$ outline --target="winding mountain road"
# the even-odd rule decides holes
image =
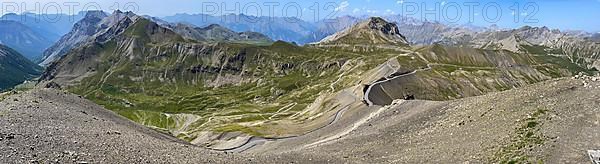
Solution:
[[[269,138],[259,137],[253,136],[248,139],[245,143],[235,147],[224,149],[211,149],[213,150],[240,153],[246,151],[258,145],[264,144],[266,142],[283,141],[281,140],[291,139],[303,136],[314,132],[322,129],[331,125],[335,123],[340,119],[344,112],[350,108],[350,105],[347,106],[337,111],[333,119],[328,123],[327,124],[302,135],[285,137],[275,138]]]
[[[413,75],[420,71],[427,71],[432,69],[430,65],[431,64],[427,64],[427,67],[410,72],[397,75],[394,76],[389,78],[386,77],[386,80],[378,81],[368,86],[368,87],[365,92],[364,96],[364,100],[367,104],[369,106],[373,106],[374,104],[369,97],[371,91],[373,87],[381,87],[381,85],[380,84],[388,82],[398,78],[401,78],[406,76]]]
[[[335,123],[340,119],[344,112],[350,108],[350,106],[347,106],[337,111],[333,119],[327,124],[319,128],[313,130],[307,133],[302,135],[286,137],[278,138],[270,138],[258,137],[254,136],[249,138],[246,142],[238,146],[225,149],[212,149],[215,150],[229,152],[234,152],[238,153],[246,151],[264,143],[269,142],[281,141],[283,140],[297,138],[314,132],[322,129],[331,125]],[[348,129],[342,132],[312,143],[303,147],[313,147],[317,145],[329,142],[333,140],[338,139],[346,135],[354,130],[366,122],[373,117],[382,112],[383,108],[379,110],[356,122]],[[429,63],[427,67],[409,72],[393,76],[394,77],[386,77],[386,80],[378,81],[369,86],[365,93],[365,95],[363,98],[365,102],[367,102],[368,106],[373,106],[373,103],[369,97],[370,92],[372,88],[376,86],[381,88],[380,84],[399,78],[415,74],[421,71],[427,71],[432,69]]]

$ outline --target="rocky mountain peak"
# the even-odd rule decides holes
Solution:
[[[360,23],[347,29],[325,38],[325,39],[318,43],[323,44],[334,43],[357,44],[397,44],[408,45],[408,42],[404,36],[400,34],[397,24],[390,23],[382,18],[378,17],[372,17]]]
[[[50,48],[46,49],[43,55],[43,59],[40,65],[46,66],[68,53],[72,48],[76,48],[88,42],[95,41],[103,42],[112,38],[121,32],[140,17],[131,12],[124,13],[116,9],[111,15],[108,15],[102,11],[88,11],[83,19],[76,23],[72,30],[64,36]]]
[[[377,30],[385,34],[390,35],[401,35],[399,31],[398,27],[396,24],[387,22],[387,21],[382,18],[378,17],[372,17],[368,19],[368,20],[358,24],[358,29],[375,30]]]
[[[371,28],[376,29],[377,29],[384,27],[389,26],[392,24],[388,22],[383,19],[384,18],[378,17],[372,17],[367,20],[369,21],[367,21]]]
[[[118,8],[116,11],[115,9],[111,15],[122,14],[124,13],[120,10]]]
[[[522,27],[516,30],[518,31],[522,31],[537,32],[541,33],[544,32],[551,32],[551,30],[547,27],[546,26],[540,27],[522,26],[524,27]]]
[[[211,24],[206,27],[203,28],[206,29],[212,29],[221,28],[225,28],[218,24]]]
[[[83,19],[85,20],[88,19],[102,19],[108,16],[104,11],[98,10],[89,10],[91,11],[87,11]]]

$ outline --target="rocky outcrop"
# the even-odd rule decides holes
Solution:
[[[173,25],[168,26],[175,32],[187,38],[199,41],[208,42],[262,42],[267,43],[273,41],[265,35],[255,32],[235,32],[227,28],[221,26],[217,24],[212,24],[208,26],[202,28],[180,23]]]
[[[88,11],[85,17],[77,23],[76,23],[71,31],[65,35],[56,43],[48,49],[44,51],[43,57],[41,65],[46,66],[63,56],[73,48],[75,48],[84,43],[99,31],[102,27],[98,26],[101,21],[108,16],[102,11]]]
[[[96,42],[105,42],[120,34],[140,17],[130,12],[123,12],[116,10],[109,17],[102,11],[89,11],[84,18],[75,25],[71,32],[62,37],[54,46],[45,51],[43,62],[40,64],[46,66],[59,59],[72,50],[86,44],[90,44]]]
[[[397,25],[388,22],[381,18],[377,17],[374,17],[369,19],[347,29],[325,38],[316,44],[380,44],[403,45],[408,45],[408,41],[406,39],[399,31]]]

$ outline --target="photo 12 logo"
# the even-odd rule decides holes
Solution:
[[[317,2],[311,3],[287,2],[284,3],[275,1],[271,2],[238,1],[216,2],[206,1],[208,2],[202,2],[197,11],[192,13],[199,13],[212,16],[225,16],[221,19],[234,19],[229,21],[239,21],[258,22],[260,17],[266,17],[271,18],[280,17],[289,22],[297,22],[299,18],[311,18],[317,21],[325,19],[331,19],[336,18],[340,10],[338,5],[344,5],[333,2]],[[74,1],[72,2],[53,2],[49,1],[29,2],[14,2],[6,1],[0,3],[0,15],[15,13],[37,13],[34,21],[39,21],[56,22],[64,18],[63,17],[68,15],[70,21],[76,21],[74,15],[81,11],[90,11],[94,10],[111,11],[115,10],[128,11],[136,13],[140,12],[140,5],[135,2],[118,1],[102,6],[107,2],[102,3],[92,2],[83,3]],[[225,17],[227,15],[233,13],[237,15]],[[23,19],[28,19],[24,14]],[[193,3],[193,5],[198,5],[198,3]],[[255,17],[245,17],[251,15]]]
[[[404,18],[418,19],[424,21],[435,21],[447,23],[485,22],[490,23],[495,23],[508,20],[517,23],[538,23],[536,16],[540,9],[538,3],[525,1],[512,2],[446,1],[415,1],[403,0],[391,1],[389,5],[377,5],[383,3],[374,1],[362,3],[358,6],[353,6],[346,0],[340,1],[291,1],[284,2],[270,1],[207,1],[191,3],[189,5],[196,5],[195,10],[187,12],[204,14],[203,22],[211,16],[220,16],[222,22],[248,22],[273,21],[278,17],[289,23],[295,23],[305,20],[332,22],[340,16],[347,15],[358,17],[367,16],[379,16],[400,15]],[[1,14],[18,13],[38,13],[34,19],[38,21],[56,22],[67,17],[72,21],[76,21],[74,16],[77,12],[94,10],[111,11],[116,10],[129,11],[140,14],[140,5],[135,2],[120,1],[110,2],[105,1],[101,3],[95,2],[57,2],[45,1],[35,2],[31,1],[23,2],[15,2],[5,1],[0,3]],[[24,20],[29,18],[22,15]],[[354,8],[354,10],[345,10],[349,8]],[[176,13],[185,11],[172,11]]]
[[[23,14],[20,19],[24,19],[21,21],[34,21],[38,22],[42,21],[51,22],[57,22],[63,19],[74,22],[79,20],[75,20],[75,16],[77,12],[84,11],[90,11],[94,10],[99,11],[107,11],[120,10],[127,11],[138,12],[140,8],[136,2],[114,2],[107,6],[103,6],[96,2],[89,2],[85,3],[77,2],[60,2],[62,3],[46,1],[48,2],[31,2],[27,3],[23,2],[20,3],[16,2],[5,1],[0,3],[0,14],[2,15],[16,13],[39,13],[34,15],[27,15]],[[34,20],[26,20],[32,18],[32,16]]]
[[[401,10],[400,14],[406,17],[419,18],[417,19],[452,23],[467,22],[471,23],[478,20],[482,20],[488,23],[496,23],[504,19],[505,15],[510,17],[514,23],[537,23],[540,21],[535,17],[540,9],[538,4],[534,2],[527,2],[523,3],[517,2],[509,4],[494,2],[488,2],[484,3],[476,1],[462,2],[445,1],[437,2],[416,2],[400,0],[396,2],[400,5]]]
[[[200,13],[205,14],[204,21],[208,18],[208,15],[216,16],[234,13],[240,13],[246,15],[253,15],[256,17],[246,17],[242,15],[234,15],[232,19],[226,21],[240,22],[238,21],[256,22],[260,21],[259,17],[265,17],[272,18],[279,17],[284,18],[286,22],[294,23],[298,22],[298,18],[311,18],[315,21],[333,19],[338,16],[340,9],[340,5],[344,5],[344,3],[330,2],[319,2],[309,3],[310,5],[303,6],[297,2],[288,2],[284,3],[278,2],[265,2],[261,3],[255,2],[223,2],[219,3],[215,2],[203,2]],[[226,16],[221,19],[228,19]]]

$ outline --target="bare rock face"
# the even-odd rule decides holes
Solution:
[[[195,40],[199,41],[212,42],[273,42],[269,37],[257,32],[236,32],[217,24],[212,24],[208,26],[204,27],[195,27],[191,25],[180,23],[173,25],[165,25],[170,29],[186,38]]]
[[[44,52],[42,61],[41,65],[47,65],[61,57],[73,48],[84,42],[88,39],[93,35],[97,33],[99,29],[98,23],[102,21],[102,20],[108,16],[104,12],[100,11],[89,11],[84,18],[74,25],[73,29],[59,40],[59,41],[49,48]]]
[[[377,17],[374,17],[369,19],[336,34],[330,36],[322,40],[319,44],[334,44],[338,43],[345,44],[381,44],[404,45],[408,45],[408,42],[404,36],[400,34],[397,24],[390,23],[381,18]]]
[[[75,25],[71,32],[62,37],[55,45],[51,47],[44,52],[44,57],[41,64],[43,66],[47,66],[63,57],[73,49],[80,47],[83,45],[95,42],[104,42],[113,38],[123,32],[130,25],[140,18],[140,17],[130,12],[123,12],[116,10],[112,15],[108,15],[102,11],[89,11],[84,18],[77,23]]]

